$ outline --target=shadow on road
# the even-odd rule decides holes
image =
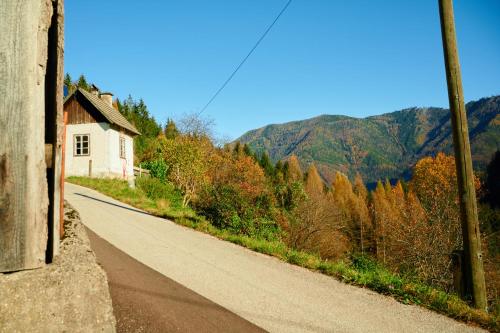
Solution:
[[[104,203],[117,207],[125,209],[131,211],[147,215],[151,216],[155,216],[154,215],[144,211],[118,204],[104,200],[95,198],[91,196],[85,194],[79,193],[73,193],[76,195],[84,197],[90,199],[100,202]]]

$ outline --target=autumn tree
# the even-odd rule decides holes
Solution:
[[[305,190],[308,195],[311,199],[315,199],[324,195],[324,184],[314,164],[311,164],[307,172],[305,182]]]
[[[375,191],[372,194],[372,210],[374,227],[375,235],[375,239],[376,255],[378,259],[385,263],[386,262],[387,236],[387,229],[386,222],[390,215],[390,204],[386,194],[386,191],[381,181],[378,181]]]
[[[428,221],[430,226],[428,234],[430,243],[434,253],[432,271],[428,274],[431,278],[433,283],[446,288],[451,285],[451,259],[450,255],[455,250],[462,249],[462,240],[458,192],[455,162],[454,157],[440,153],[433,157],[426,157],[418,161],[415,166],[413,172],[413,177],[410,183],[410,188],[414,191],[425,210]],[[476,185],[479,189],[480,184],[479,180],[475,178]]]
[[[461,248],[461,234],[458,189],[456,181],[456,170],[454,157],[440,153],[435,157],[426,157],[418,161],[413,170],[413,176],[410,185],[422,204],[427,214],[430,223],[436,226],[434,231],[442,234],[436,236],[441,238],[438,250],[444,252],[443,255],[449,256],[453,250]],[[480,181],[476,179],[478,187]]]
[[[274,204],[265,174],[263,170],[252,157],[229,151],[219,150],[211,162],[209,174],[209,183],[205,186],[200,198],[196,204],[197,209],[211,220],[216,226],[229,229],[238,233],[268,238],[276,234],[278,229],[274,219]]]
[[[371,252],[374,246],[373,241],[373,225],[371,217],[369,212],[368,197],[368,191],[362,179],[360,174],[358,173],[355,178],[354,183],[354,193],[356,197],[355,217],[358,221],[359,227],[359,244],[362,255],[367,251]]]
[[[213,152],[213,147],[210,141],[206,138],[200,138],[184,135],[171,139],[163,139],[160,147],[163,158],[168,166],[168,177],[171,182],[182,191],[183,197],[182,205],[185,207],[194,199],[195,199],[207,181],[207,173]]]
[[[285,163],[284,169],[285,171],[285,180],[286,180],[291,183],[291,182],[302,181],[303,179],[303,174],[300,165],[299,161],[296,155],[292,155]]]
[[[372,237],[367,237],[367,231],[371,232],[371,222],[366,201],[367,192],[361,179],[357,176],[357,182],[356,186],[358,193],[355,192],[351,183],[346,175],[340,172],[337,172],[332,182],[331,190],[329,194],[330,199],[333,206],[337,210],[338,214],[339,222],[343,223],[346,236],[350,239],[351,249],[356,252],[360,252],[364,253],[365,249],[365,245],[369,244],[369,239]]]

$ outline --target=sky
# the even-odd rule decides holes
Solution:
[[[290,6],[260,45],[228,85],[204,112],[202,116],[213,119],[218,138],[235,139],[247,131],[270,124],[310,118],[322,114],[339,114],[357,117],[364,117],[416,106],[448,107],[447,93],[437,0],[402,1],[398,0],[293,0]],[[164,123],[168,118],[179,119],[184,115],[199,112],[245,56],[284,6],[287,0],[105,0],[67,0],[65,4],[65,70],[75,79],[82,73],[102,90],[111,92],[121,100],[130,95],[135,99],[142,98],[157,121]],[[465,100],[469,101],[500,94],[500,0],[454,0],[454,6]]]

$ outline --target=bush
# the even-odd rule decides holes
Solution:
[[[149,170],[150,172],[151,177],[157,178],[163,182],[166,182],[168,173],[168,166],[164,160],[162,159],[155,159],[157,160],[147,161],[140,164],[144,167],[144,168]]]
[[[280,229],[274,220],[271,215],[271,207],[268,200],[265,196],[256,198],[252,201],[243,194],[236,187],[229,185],[222,185],[220,186],[208,186],[202,194],[200,199],[196,203],[196,207],[197,211],[208,219],[212,224],[218,228],[225,229],[237,234],[242,234],[262,239],[266,239],[270,240],[277,239],[280,232]]]
[[[155,201],[160,200],[167,200],[171,204],[175,206],[179,206],[182,200],[181,195],[175,188],[172,184],[167,182],[162,182],[159,178],[146,177],[136,178],[136,183],[137,187],[145,193],[148,198]]]

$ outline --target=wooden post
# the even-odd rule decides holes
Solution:
[[[66,127],[68,120],[68,112],[63,110],[63,127],[61,151],[62,151],[61,158],[62,159],[61,163],[60,186],[60,218],[59,233],[61,239],[64,235],[64,192],[65,170],[65,162],[66,140]]]
[[[63,217],[62,201],[63,199],[61,191],[62,157],[62,140],[64,124],[63,119],[63,78],[64,74],[63,65],[64,39],[63,0],[51,0],[52,13],[51,24],[48,31],[48,50],[47,65],[45,81],[45,141],[52,146],[52,168],[47,170],[48,193],[49,200],[48,215],[48,243],[46,257],[48,263],[52,262],[54,257],[59,253],[60,233],[60,229]]]
[[[57,128],[57,110],[62,110],[62,99],[58,101],[57,83],[62,81],[62,38],[63,34],[62,21],[62,0],[1,0],[0,5],[0,172],[0,272],[4,272],[35,268],[43,266],[48,258],[48,253],[53,254],[57,249],[52,242],[47,242],[51,234],[52,221],[55,216],[51,216],[53,199],[59,192],[54,188],[50,177],[57,173],[59,159]],[[45,160],[45,144],[50,144],[52,149],[49,164]],[[47,124],[53,125],[49,130]]]
[[[487,303],[485,282],[481,249],[480,234],[477,211],[477,206],[469,138],[467,119],[464,101],[455,29],[452,0],[439,0],[440,17],[449,99],[457,173],[464,248],[464,266],[466,291],[471,293],[475,308],[487,310]]]

